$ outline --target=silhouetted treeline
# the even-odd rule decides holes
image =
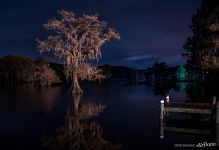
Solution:
[[[204,82],[198,79],[201,79],[196,75],[198,74],[193,73],[183,66],[168,66],[165,62],[161,62],[161,63],[156,62],[152,65],[153,66],[148,68],[145,75],[146,83],[153,86],[153,91],[155,95],[160,95],[164,96],[168,94],[170,90],[170,89],[174,89],[176,91],[185,91],[187,95],[187,100],[190,101],[197,101],[210,102],[208,101],[213,99],[211,98],[214,96],[218,97],[218,92],[219,88],[218,83],[218,76],[212,72],[208,71],[206,75],[205,74],[205,79],[209,79],[208,80]]]
[[[6,86],[12,87],[17,84],[27,84],[41,86],[49,86],[54,83],[63,83],[68,84],[68,81],[63,73],[64,65],[62,64],[48,62],[40,58],[33,60],[29,58],[21,57],[19,56],[9,55],[1,58],[0,59],[0,85],[1,87]],[[131,69],[133,68],[119,66],[104,65],[98,67],[103,70],[103,74],[105,77],[103,83],[110,81],[111,82],[121,83],[121,82],[130,84],[131,83],[137,83],[138,81],[139,80],[144,81],[145,75],[145,71],[143,70]],[[89,83],[86,81],[82,82],[85,83]]]
[[[22,83],[34,85],[45,86],[50,86],[52,83],[59,82],[59,78],[56,74],[54,70],[51,68],[49,63],[41,59],[36,59],[35,61],[29,58],[27,58],[16,56],[11,55],[0,58],[0,85],[3,86],[13,86],[16,84]]]
[[[177,79],[177,71],[178,71],[180,66],[169,67],[165,62],[160,62],[162,63],[155,62],[152,67],[147,68],[146,75],[147,82],[163,82],[168,81],[169,83],[169,80],[174,81],[178,80]]]
[[[127,84],[131,84],[144,83],[145,81],[145,70],[141,69],[143,70],[134,69],[129,67],[119,66],[113,66],[106,64],[102,66],[99,66],[99,68],[103,70],[103,75],[104,73],[105,78],[104,82],[108,82],[106,81],[113,83],[120,83],[122,82]]]
[[[54,83],[63,83],[68,84],[68,81],[63,73],[64,65],[62,64],[47,62],[45,60],[39,59],[31,60],[33,59],[10,55],[0,58],[0,86],[12,86],[19,83],[24,83],[34,85],[45,86],[49,86]],[[118,66],[112,66],[107,64],[99,67],[98,68],[102,69],[105,78],[101,83],[130,84],[139,84],[157,85],[157,87],[162,87],[169,86],[174,83],[174,84],[179,81],[194,81],[198,79],[192,74],[187,72],[187,70],[182,66],[169,66],[164,62],[155,62],[152,66],[146,69],[136,69],[128,67]],[[82,82],[86,84],[90,82],[84,81]],[[169,84],[164,86],[159,86],[162,84]]]

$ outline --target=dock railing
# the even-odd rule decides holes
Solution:
[[[169,113],[167,112],[185,113],[190,113],[195,114],[193,113],[200,114],[206,114],[214,116],[212,118],[215,120],[216,124],[219,124],[219,102],[216,101],[216,97],[213,97],[212,103],[197,103],[179,102],[170,102],[170,99],[168,94],[166,97],[166,102],[163,98],[160,102],[160,119],[164,119],[165,115]]]
[[[191,133],[194,131],[197,133],[208,133],[208,131],[204,131],[196,129],[191,129],[187,130],[180,128],[178,129],[169,127],[165,127],[165,123],[164,123],[166,116],[168,116],[170,112],[180,113],[199,114],[206,114],[211,116],[211,121],[215,121],[213,122],[216,126],[216,143],[218,147],[219,145],[219,100],[218,102],[215,95],[212,99],[212,103],[192,103],[184,102],[186,103],[180,102],[174,102],[170,101],[170,97],[168,94],[165,99],[160,100],[160,138],[163,139],[164,137],[164,130],[181,131],[186,131],[187,133]]]

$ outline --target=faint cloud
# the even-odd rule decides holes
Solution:
[[[146,59],[150,59],[155,57],[155,55],[136,55],[134,56],[130,56],[123,59],[126,61],[136,61]]]

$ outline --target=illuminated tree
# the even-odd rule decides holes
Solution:
[[[185,81],[186,80],[188,75],[187,76],[187,72],[186,69],[182,66],[180,66],[176,73],[177,77],[177,80],[180,81]]]
[[[73,12],[63,10],[58,12],[60,16],[60,19],[53,19],[49,20],[45,25],[44,23],[44,27],[48,30],[54,31],[54,34],[52,34],[44,41],[38,40],[38,50],[41,52],[47,52],[51,51],[59,58],[63,61],[65,66],[64,69],[65,75],[71,80],[72,84],[72,93],[83,93],[79,85],[79,80],[87,80],[92,81],[98,79],[102,79],[103,77],[100,70],[96,67],[91,65],[89,61],[98,61],[101,57],[101,50],[100,52],[101,47],[104,43],[112,38],[119,39],[120,37],[116,30],[107,26],[107,22],[103,21],[100,21],[97,15],[83,15],[77,18]]]
[[[56,75],[55,71],[51,68],[49,63],[43,62],[38,62],[36,69],[36,71],[34,73],[35,79],[37,83],[41,86],[51,86],[52,83],[55,83],[60,81],[59,77]]]

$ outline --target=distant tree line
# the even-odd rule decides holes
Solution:
[[[49,63],[41,59],[36,59],[35,61],[31,59],[17,56],[16,56],[11,55],[0,58],[0,85],[3,86],[13,86],[16,84],[23,83],[32,85],[45,86],[50,86],[52,83],[59,82],[59,78],[56,74],[54,70],[51,68]]]
[[[0,86],[12,86],[16,84],[27,84],[41,86],[49,86],[55,83],[60,83],[69,84],[69,80],[66,77],[64,73],[64,65],[55,63],[48,62],[39,58],[34,60],[27,58],[16,56],[9,55],[4,57],[0,58]],[[106,64],[102,66],[97,67],[102,70],[105,77],[101,83],[106,84],[104,83],[121,84],[155,84],[159,86],[161,84],[174,84],[180,81],[192,81],[197,80],[197,77],[182,66],[169,66],[164,62],[155,62],[152,66],[145,69],[136,69],[128,67],[120,66],[114,66]],[[81,83],[89,84],[91,81],[86,80]]]
[[[38,58],[34,60],[33,60],[29,58],[11,55],[10,55],[0,58],[0,86],[13,86],[17,84],[27,84],[37,86],[49,86],[52,84],[57,83],[70,84],[70,83],[69,79],[65,77],[64,70],[64,65],[62,64],[48,62],[42,59]],[[135,84],[136,82],[137,76],[141,71],[141,75],[144,79],[145,75],[145,70],[141,70],[133,69],[129,67],[117,66],[112,66],[107,64],[102,66],[98,66],[98,68],[103,70],[103,74],[105,77],[103,81],[100,83],[117,82],[115,83],[122,82],[128,84]],[[89,84],[91,82],[87,80],[86,80],[81,83]]]
[[[177,78],[177,74],[179,70],[180,66],[169,66],[164,62],[155,62],[152,66],[147,68],[146,72],[146,76],[147,82],[161,82],[168,81],[169,83],[169,80],[175,81],[179,78]]]
[[[141,72],[141,71],[142,70],[134,69],[129,67],[121,66],[113,66],[108,64],[104,64],[106,65],[100,66],[98,67],[103,70],[103,75],[105,76],[105,80],[104,78],[103,83],[111,82],[115,83],[118,82],[122,83],[121,82],[128,84],[136,84],[139,76],[139,72]],[[145,71],[143,71],[143,75],[142,73],[140,74],[145,77]]]

